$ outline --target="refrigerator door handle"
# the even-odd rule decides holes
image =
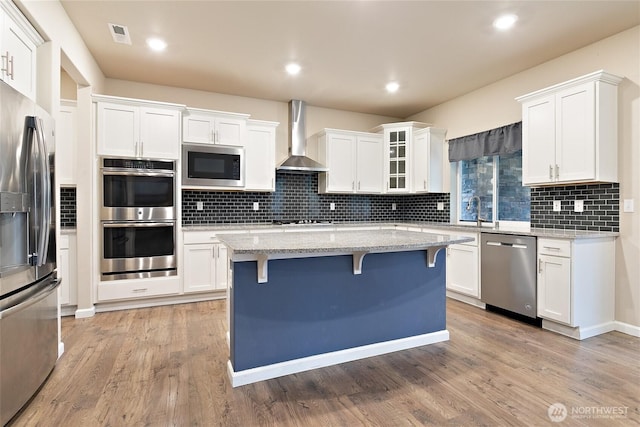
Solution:
[[[42,119],[38,117],[34,117],[35,131],[36,139],[38,146],[41,174],[40,178],[41,192],[41,202],[42,214],[40,218],[40,228],[38,248],[38,255],[37,266],[41,266],[45,264],[47,260],[48,253],[51,212],[51,196],[50,171],[48,157],[48,153],[46,147]]]

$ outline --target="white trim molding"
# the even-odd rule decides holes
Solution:
[[[92,317],[96,314],[95,306],[90,307],[92,308],[82,309],[77,309],[75,312],[75,318],[85,318]]]
[[[614,321],[615,326],[615,330],[635,337],[640,337],[640,326],[637,326],[622,322],[618,321]]]
[[[234,371],[231,361],[227,364],[229,377],[232,387],[236,387],[283,376],[338,364],[407,349],[449,340],[449,332],[447,329],[425,334],[357,347],[331,352],[249,369],[237,372]]]

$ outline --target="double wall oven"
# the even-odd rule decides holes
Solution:
[[[132,279],[177,275],[176,243],[175,162],[168,161],[103,158],[101,170],[102,185],[101,204],[101,281]]]

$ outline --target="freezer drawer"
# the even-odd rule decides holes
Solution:
[[[0,376],[0,425],[6,424],[38,390],[54,367],[58,352],[57,317],[57,289],[60,281],[53,279],[47,279],[41,283],[9,298],[12,302],[4,300],[0,314],[0,364],[2,372]]]
[[[536,238],[531,236],[524,236],[488,233],[481,233],[481,300],[486,304],[497,307],[535,319],[537,315],[536,305],[537,301],[536,248]]]

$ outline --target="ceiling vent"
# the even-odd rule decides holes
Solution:
[[[114,24],[109,23],[108,25],[113,39],[117,43],[131,45],[131,41],[130,37],[129,32],[126,26]]]

